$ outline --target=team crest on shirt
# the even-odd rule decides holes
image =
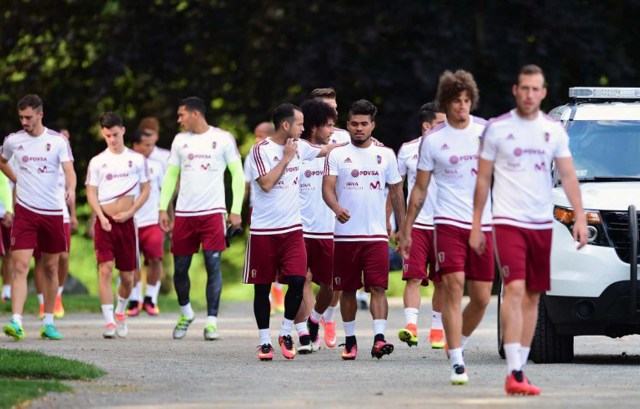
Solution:
[[[382,163],[382,157],[380,155],[376,155],[377,163],[380,164]]]
[[[46,150],[48,153],[51,149],[51,145],[52,144],[48,143],[46,145]]]
[[[341,280],[341,278],[339,277],[334,277],[334,283],[336,286],[340,286]]]
[[[405,273],[408,272],[409,267],[408,263],[403,263],[403,270]]]
[[[550,134],[549,132],[545,132],[544,136],[545,138],[545,142],[549,142],[550,138]]]
[[[129,168],[132,168],[133,164],[132,160],[129,160],[128,163]]]
[[[217,143],[218,142],[214,141],[212,143],[212,149],[216,149]]]
[[[438,255],[438,261],[439,263],[443,263],[445,260],[445,253],[443,252],[439,252]]]
[[[256,269],[252,269],[251,272],[251,274],[252,278],[256,278],[257,274],[257,273]]]
[[[508,265],[504,265],[506,266],[502,266],[500,270],[502,274],[502,276],[506,278],[507,277],[510,275],[510,270]]]

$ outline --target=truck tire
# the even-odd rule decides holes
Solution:
[[[574,335],[557,334],[554,325],[550,320],[547,313],[544,293],[540,298],[539,307],[538,320],[531,349],[530,358],[536,363],[569,363],[573,361],[574,355]]]

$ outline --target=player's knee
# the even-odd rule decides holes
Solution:
[[[304,286],[305,281],[305,277],[303,276],[289,276],[288,281],[288,285],[290,290],[298,291],[302,292],[302,290]]]

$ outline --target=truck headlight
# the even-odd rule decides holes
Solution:
[[[598,211],[585,211],[585,214],[587,221],[588,243],[594,245],[610,247],[610,243],[606,236],[601,216]],[[572,209],[556,206],[554,208],[554,218],[561,223],[566,226],[572,234],[573,223],[574,225],[575,214]]]

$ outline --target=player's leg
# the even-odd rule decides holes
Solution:
[[[188,328],[195,318],[195,314],[190,303],[190,284],[189,271],[193,255],[198,249],[200,243],[196,230],[197,223],[193,222],[194,217],[184,217],[176,216],[172,236],[172,243],[171,250],[173,254],[174,264],[174,273],[173,280],[181,314],[173,331],[173,339],[182,339],[186,335]]]
[[[154,316],[159,314],[158,302],[157,299],[159,292],[161,283],[162,271],[162,258],[152,258],[148,259],[147,272],[147,280],[143,305],[143,309],[150,315]]]
[[[388,301],[386,295],[386,290],[388,286],[389,269],[388,242],[368,242],[363,245],[363,250],[360,256],[364,280],[365,289],[370,292],[370,310],[373,320],[373,324],[374,340],[371,352],[372,357],[380,359],[381,357],[392,353],[394,349],[393,344],[386,342],[384,334],[387,326],[388,310]]]
[[[321,324],[323,327],[324,334],[323,336],[325,343],[327,347],[331,348],[335,347],[336,343],[336,333],[335,314],[338,309],[338,304],[340,300],[341,296],[341,291],[334,290],[333,293],[332,299],[329,306],[322,315]]]
[[[29,264],[34,250],[30,249],[16,250],[11,253],[14,270],[11,283],[11,295],[12,317],[7,325],[4,326],[4,333],[12,337],[16,340],[23,339],[25,335],[22,326],[22,316],[27,294],[27,278],[29,270]]]
[[[403,279],[405,282],[405,287],[403,295],[405,322],[405,327],[399,331],[398,335],[401,341],[406,342],[409,346],[418,345],[418,334],[417,327],[419,311],[421,300],[420,289],[421,285],[428,285],[427,268],[428,244],[429,237],[428,230],[413,228],[411,234],[413,242],[408,259],[403,260]]]
[[[310,271],[307,271],[303,288],[303,298],[294,320],[294,325],[299,337],[299,341],[298,352],[301,354],[309,354],[313,352],[314,348],[314,344],[312,344],[310,333],[307,322],[308,317],[313,305],[315,296],[314,297],[312,286],[312,275]]]
[[[217,318],[222,288],[221,255],[221,251],[204,251],[205,266],[207,273],[206,295],[207,301],[207,321],[204,330],[204,336],[205,340],[215,340],[219,338],[217,331]]]
[[[43,290],[45,286],[44,271],[44,265],[42,261],[41,253],[36,249],[34,251],[34,261],[35,259],[33,276],[36,292],[37,297],[39,304],[39,316],[42,320],[44,316],[44,299]]]
[[[114,314],[116,321],[116,335],[121,338],[124,338],[128,336],[128,327],[127,327],[125,310],[134,287],[134,273],[135,269],[128,270],[121,269],[119,273],[120,283],[117,290],[117,301]],[[116,258],[116,268],[119,267],[118,261]]]
[[[107,261],[99,262],[98,267],[98,288],[101,305],[101,309],[105,323],[105,327],[103,333],[104,338],[116,338],[116,328],[117,328],[114,315],[114,299],[112,286],[114,259]],[[96,229],[96,233],[98,234],[98,229]]]
[[[58,285],[57,294],[54,307],[54,314],[55,318],[63,318],[65,313],[64,306],[62,301],[62,297],[64,289],[65,284],[68,276],[69,270],[69,252],[60,253],[58,268]]]
[[[62,339],[62,335],[54,328],[54,314],[55,300],[57,296],[58,286],[58,271],[60,253],[45,253],[44,250],[41,254],[41,261],[43,265],[43,270],[42,293],[44,297],[44,314],[42,323],[41,334],[42,338],[58,340]]]

